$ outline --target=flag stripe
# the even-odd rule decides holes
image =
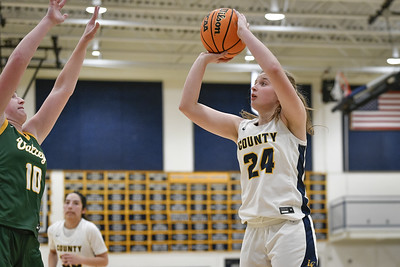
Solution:
[[[375,103],[371,102],[363,107],[359,110],[353,111],[351,114],[351,122],[350,126],[352,130],[400,130],[400,92],[392,92],[388,93],[385,93],[379,96]]]

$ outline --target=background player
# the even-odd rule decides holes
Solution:
[[[83,34],[70,58],[59,75],[52,90],[38,112],[29,121],[23,107],[24,101],[15,92],[24,72],[43,38],[54,26],[63,22],[68,17],[60,12],[67,0],[50,0],[47,13],[35,28],[23,38],[10,56],[7,63],[0,76],[0,215],[0,266],[43,266],[37,237],[39,226],[39,215],[41,198],[45,187],[46,159],[40,145],[45,139],[51,130],[75,88],[81,67],[86,54],[86,48],[95,35],[100,25],[95,22],[98,12],[98,7],[88,23]]]
[[[49,267],[56,267],[59,258],[61,259],[63,266],[107,266],[108,262],[108,257],[107,248],[103,240],[101,233],[94,223],[87,221],[84,217],[86,210],[86,198],[78,192],[73,192],[66,196],[64,204],[64,219],[53,224],[48,229],[48,233],[50,253],[48,258],[49,262]],[[71,248],[71,253],[68,248]]]
[[[297,90],[294,79],[284,71],[279,62],[270,50],[250,32],[245,15],[238,13],[238,36],[246,45],[261,67],[262,71],[251,90],[251,105],[259,113],[258,118],[246,113],[246,119],[212,109],[198,102],[203,77],[208,63],[228,62],[224,57],[227,52],[219,54],[201,53],[195,61],[187,76],[179,109],[193,122],[208,131],[237,143],[237,154],[241,172],[242,204],[239,210],[239,215],[243,223],[247,223],[240,259],[240,266],[247,267],[269,266],[282,267],[317,266],[315,236],[303,182],[304,176],[306,141],[306,131],[312,132],[311,124],[304,99]]]

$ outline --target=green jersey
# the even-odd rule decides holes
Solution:
[[[38,234],[40,206],[41,200],[45,187],[45,178],[47,162],[43,152],[39,144],[34,136],[28,133],[21,133],[6,120],[0,128],[0,224],[6,226],[19,229],[30,230],[36,235]]]

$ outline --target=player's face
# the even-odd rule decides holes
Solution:
[[[261,111],[265,109],[270,109],[271,107],[275,107],[279,102],[276,94],[273,87],[266,74],[265,73],[261,73],[257,78],[254,85],[252,86],[251,91],[251,104],[254,109],[258,111]]]
[[[15,93],[14,93],[12,97],[5,110],[5,112],[7,119],[15,121],[21,122],[21,124],[26,121],[27,116],[24,109],[24,105],[25,101]]]
[[[79,218],[79,220],[82,216],[83,207],[82,202],[78,194],[74,193],[72,193],[68,195],[67,196],[64,203],[64,215],[65,219]]]

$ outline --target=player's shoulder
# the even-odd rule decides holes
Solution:
[[[49,228],[52,227],[56,228],[55,227],[63,226],[65,222],[65,220],[60,220],[58,221],[57,221],[50,225]]]
[[[245,131],[248,127],[249,124],[255,124],[258,120],[258,118],[251,118],[253,119],[247,118],[242,118],[240,121],[238,129],[239,132],[241,132]]]
[[[63,220],[59,220],[61,221],[57,221],[49,226],[47,231],[50,232],[57,231],[57,229],[59,229],[63,227],[65,221]]]
[[[98,231],[98,227],[94,223],[83,218],[82,217],[81,222],[82,227],[83,227],[87,229],[97,229]]]
[[[8,121],[5,116],[4,113],[0,115],[0,135],[2,134],[7,127],[8,125]]]
[[[101,235],[100,229],[97,226],[97,225],[90,221],[88,221],[83,218],[82,217],[80,224],[80,231],[84,233],[88,238],[92,238],[90,237]]]

